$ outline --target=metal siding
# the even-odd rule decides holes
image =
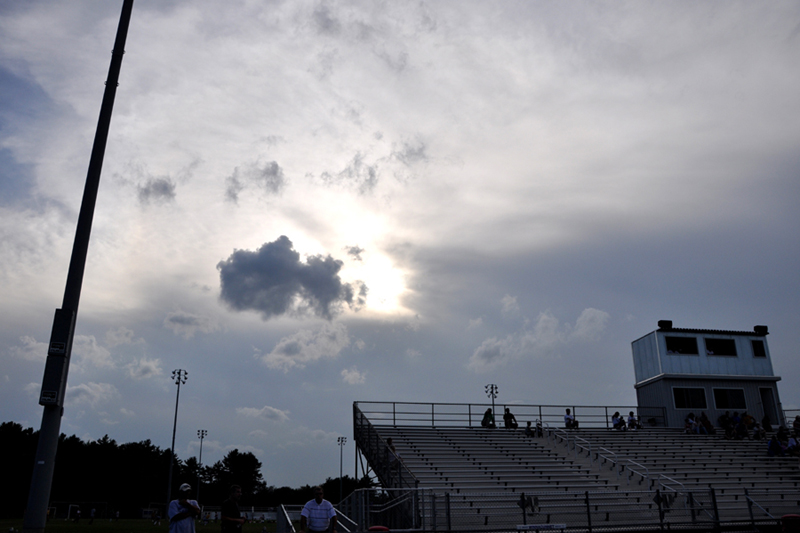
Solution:
[[[664,379],[637,389],[637,398],[641,406],[665,406],[667,422],[670,427],[683,427],[683,420],[691,411],[697,415],[704,411],[715,427],[718,427],[717,420],[727,409],[717,409],[714,400],[713,389],[718,388],[743,389],[745,395],[746,411],[753,416],[760,422],[764,415],[764,411],[761,405],[759,388],[768,388],[772,389],[776,401],[780,407],[780,401],[775,383],[749,380],[726,379],[722,380],[672,379]],[[692,409],[675,409],[672,391],[673,387],[701,388],[705,390],[707,409],[703,410]]]
[[[645,336],[632,343],[632,349],[635,375],[635,379],[637,383],[660,374],[661,370],[659,365],[658,348],[655,332]]]

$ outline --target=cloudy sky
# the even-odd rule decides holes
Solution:
[[[747,330],[765,323],[784,408],[799,408],[800,291],[800,149],[800,6],[795,2],[612,2],[404,2],[136,0],[114,109],[83,288],[62,430],[86,439],[144,440],[169,447],[176,390],[169,373],[178,367],[189,371],[181,396],[176,451],[183,458],[198,454],[197,429],[208,429],[202,460],[213,463],[233,448],[257,454],[268,484],[296,486],[339,475],[337,436],[347,436],[345,472],[353,473],[352,401],[485,402],[484,384],[497,383],[503,403],[635,405],[630,342],[656,328],[658,319],[672,319],[677,327]],[[42,413],[37,401],[54,310],[61,305],[77,215],[122,1],[0,1],[0,418],[39,428]]]

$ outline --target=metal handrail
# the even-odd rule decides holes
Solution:
[[[616,452],[614,452],[603,447],[599,447],[599,450],[603,451],[613,456],[613,459],[609,457],[598,452],[597,455],[598,459],[602,457],[605,461],[606,459],[612,463],[612,469],[618,465],[618,461]],[[598,462],[598,466],[600,466],[599,464]]]
[[[771,513],[758,503],[750,496],[745,488],[745,497],[749,505],[756,505],[767,516],[772,519],[777,519]],[[751,520],[755,520],[752,514],[752,509],[749,509],[751,517]]]
[[[473,427],[479,425],[483,411],[492,404],[408,402],[391,402],[357,401],[353,405],[358,405],[362,412],[366,414],[375,425],[407,425],[450,426]],[[562,420],[564,411],[567,407],[580,417],[582,427],[607,427],[607,414],[610,406],[510,404],[496,404],[499,413],[506,407],[513,409],[518,419],[536,419],[557,422]],[[647,416],[658,421],[658,425],[665,426],[666,414],[665,407],[627,406],[614,406],[615,410],[631,410],[642,416]]]
[[[643,480],[647,480],[649,486],[650,482],[650,476],[649,471],[647,467],[635,461],[626,458],[628,471],[640,475]],[[644,470],[644,474],[630,467],[631,464],[635,465],[640,468]],[[627,476],[628,481],[628,485],[630,485],[630,478],[633,476]]]
[[[590,464],[594,464],[594,460],[592,456],[591,442],[578,436],[573,436],[573,450],[574,448],[576,458],[578,458],[578,441],[580,441],[587,444],[584,446],[579,446],[586,451],[588,456],[590,459]]]
[[[679,492],[673,488],[666,485],[662,482],[662,478],[666,479],[675,484],[679,485],[683,490],[683,492],[686,492],[686,487],[682,483],[667,476],[663,474],[659,473],[657,479],[658,483],[662,488],[670,490],[677,493]]]

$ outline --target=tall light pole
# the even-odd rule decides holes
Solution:
[[[71,353],[94,212],[117,86],[133,4],[133,0],[124,0],[107,77],[84,189],[61,308],[56,309],[50,338],[39,400],[39,404],[44,407],[23,526],[24,533],[44,533],[56,458]]]
[[[492,398],[492,411],[493,417],[495,414],[495,399],[498,393],[498,389],[497,385],[493,384],[489,384],[485,386],[485,390],[488,397]],[[497,422],[494,423],[497,424]]]
[[[346,442],[346,437],[340,436],[342,437],[338,437],[337,442],[340,448],[340,503],[343,499],[343,484],[342,479],[343,473],[343,447]]]
[[[200,489],[200,480],[201,482],[200,474],[202,466],[202,452],[203,440],[208,434],[207,430],[201,429],[197,431],[197,435],[200,440],[200,448],[198,465],[197,488],[197,493],[196,500],[199,501]]]
[[[188,373],[182,369],[177,369],[172,371],[172,378],[177,386],[176,404],[175,411],[173,429],[171,449],[168,482],[168,489],[167,508],[171,500],[172,474],[173,474],[174,454],[175,441],[177,422],[178,404],[181,384],[185,384],[187,379]]]

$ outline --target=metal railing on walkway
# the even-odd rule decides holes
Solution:
[[[411,402],[390,402],[356,401],[354,405],[373,425],[410,426],[436,426],[479,427],[485,411],[492,407],[491,404],[435,403]],[[631,411],[636,414],[645,427],[665,427],[666,411],[663,407],[566,405],[536,405],[495,403],[495,421],[498,427],[502,427],[502,415],[507,407],[515,415],[520,427],[524,427],[526,421],[540,420],[552,426],[563,427],[565,410],[570,409],[582,428],[612,428],[612,415],[617,411],[627,416]]]

